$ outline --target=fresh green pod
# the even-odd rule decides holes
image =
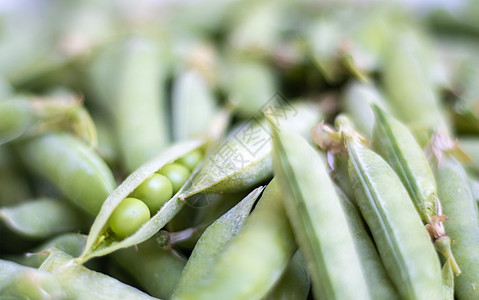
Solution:
[[[180,198],[187,198],[199,193],[237,192],[252,187],[269,178],[272,172],[272,163],[271,156],[272,146],[270,142],[271,137],[266,120],[258,121],[254,119],[235,130],[207,157],[205,162],[200,170],[193,180],[190,188],[182,194]],[[305,103],[296,103],[292,105],[287,104],[280,108],[273,117],[277,123],[283,127],[307,136],[312,125],[322,117],[316,106]]]
[[[347,220],[342,208],[340,200],[329,177],[325,164],[319,154],[299,135],[289,132],[283,128],[273,128],[273,143],[274,147],[273,156],[274,169],[282,192],[285,196],[283,200],[286,210],[300,248],[305,257],[311,277],[315,297],[329,299],[371,299],[364,273],[354,243],[352,234],[347,225]]]
[[[70,298],[77,299],[129,299],[156,299],[146,294],[135,288],[122,283],[115,279],[106,275],[90,270],[85,267],[74,262],[74,258],[58,249],[51,249],[49,257],[42,263],[40,270],[46,271],[58,278],[63,289],[67,291]]]
[[[453,270],[456,275],[460,274],[460,270],[455,262],[454,257],[451,252],[450,240],[445,231],[443,221],[448,218],[443,215],[440,201],[437,195],[436,181],[427,159],[424,153],[407,127],[392,117],[388,115],[377,106],[373,106],[376,121],[373,132],[373,148],[378,153],[389,163],[399,177],[407,191],[421,219],[425,225],[437,250],[448,260]]]
[[[89,116],[83,108],[81,101],[67,96],[68,97],[36,98],[15,98],[0,102],[0,144],[10,142],[22,138],[38,135],[47,130],[53,130],[57,129],[69,130],[77,134],[81,137],[85,137],[85,141],[96,144],[96,130]]]
[[[208,84],[199,71],[192,69],[184,72],[179,75],[174,84],[172,94],[172,104],[173,132],[174,139],[178,141],[183,140],[200,137],[206,134],[209,128],[211,120],[216,113],[217,109],[216,104],[216,100]]]
[[[374,113],[371,107],[373,103],[381,107],[386,109],[386,102],[375,85],[354,81],[347,85],[342,97],[342,107],[344,108],[344,112],[348,115],[358,131],[368,139],[372,137],[374,122]]]
[[[367,270],[366,278],[372,299],[399,299],[398,293],[392,283],[390,277],[386,271],[375,246],[365,226],[358,208],[342,191],[336,188],[336,190],[341,199],[342,205],[347,217],[349,227],[354,237],[355,246],[360,259],[363,270]]]
[[[477,271],[479,267],[479,232],[477,205],[470,189],[466,172],[459,162],[448,156],[444,156],[438,165],[435,169],[435,173],[438,185],[438,194],[441,200],[444,213],[448,215],[449,219],[445,224],[446,229],[450,237],[453,241],[452,246],[452,251],[457,262],[462,271],[461,275],[455,278],[454,288],[457,299],[477,299],[479,296],[479,274]]]
[[[0,294],[3,299],[18,299],[41,300],[67,299],[69,295],[63,288],[60,283],[60,279],[45,271],[39,270],[33,268],[22,266],[10,261],[0,260],[0,268],[3,272],[0,272]]]
[[[253,205],[263,190],[263,186],[256,189],[247,196],[239,203],[208,227],[201,236],[196,245],[182,273],[174,292],[173,299],[177,296],[181,298],[181,294],[194,291],[195,284],[213,269],[216,257],[217,259],[227,246],[230,241],[237,235],[250,212]]]
[[[159,246],[153,238],[135,247],[131,247],[126,249],[122,249],[112,254],[114,261],[118,264],[139,283],[142,288],[152,296],[162,299],[169,299],[175,287],[186,264],[186,260],[181,258],[170,249],[164,249]]]
[[[116,185],[115,181],[111,172],[102,159],[93,150],[71,135],[63,133],[51,133],[35,137],[27,140],[18,145],[18,150],[25,165],[30,169],[53,183],[65,196],[79,207],[93,215],[97,215],[104,201]]]
[[[288,266],[277,283],[264,299],[267,300],[287,300],[291,299],[302,300],[306,300],[309,293],[311,283],[309,274],[306,267],[306,263],[299,250],[294,255],[288,265]]]
[[[72,233],[67,233],[60,235],[53,238],[32,249],[27,253],[23,254],[20,256],[7,256],[8,259],[22,265],[34,268],[39,268],[44,261],[48,258],[48,250],[52,248],[56,248],[74,257],[80,255],[84,248],[86,243],[87,236],[82,234]]]
[[[77,258],[76,262],[83,263],[94,257],[101,256],[108,254],[119,249],[129,247],[145,241],[150,238],[170,221],[181,209],[186,204],[177,197],[181,191],[168,200],[155,215],[136,232],[120,241],[117,240],[107,235],[108,221],[116,207],[140,185],[153,174],[164,166],[177,160],[183,156],[203,146],[206,142],[199,140],[180,142],[172,146],[164,151],[152,160],[146,163],[135,171],[127,178],[114,190],[110,194],[103,204],[100,211],[91,228],[88,238],[87,244],[81,256]]]
[[[429,140],[430,134],[427,130],[434,130],[444,132],[450,132],[450,125],[439,98],[438,82],[434,75],[436,68],[436,63],[433,49],[428,43],[427,39],[419,33],[410,29],[406,29],[401,31],[394,41],[389,45],[384,65],[383,77],[385,90],[390,107],[396,116],[410,127],[421,145],[425,145]]]
[[[455,278],[452,266],[451,260],[446,260],[446,261],[443,266],[442,271],[442,278],[443,290],[442,288],[443,295],[443,299],[452,300],[454,300],[454,282]]]
[[[14,206],[0,208],[0,219],[9,229],[22,236],[31,239],[42,239],[64,232],[81,230],[86,227],[87,219],[80,212],[67,203],[56,199],[44,198],[33,200]]]
[[[165,55],[164,51],[155,40],[150,39],[145,35],[137,34],[125,37],[110,45],[97,58],[92,67],[91,82],[94,92],[100,103],[112,116],[113,121],[122,156],[122,161],[126,169],[131,172],[150,159],[167,146],[169,142],[169,137],[165,98],[163,94],[164,89],[167,66],[163,59]],[[138,99],[141,99],[141,105],[138,105]]]
[[[251,215],[246,220],[238,235],[231,241],[217,258],[209,273],[193,287],[183,293],[179,293],[172,299],[260,299],[265,296],[281,275],[297,248],[281,200],[282,196],[277,180],[273,180],[267,187]]]
[[[440,263],[429,237],[406,190],[392,168],[377,154],[362,145],[350,130],[344,117],[336,120],[339,126],[346,144],[349,157],[349,172],[356,198],[359,208],[369,227],[385,268],[396,287],[401,297],[408,299],[440,299],[442,290]]]
[[[263,107],[277,96],[277,85],[275,75],[271,69],[261,61],[231,54],[233,57],[226,65],[224,87],[230,99],[237,102],[236,110],[242,117],[248,117],[261,115]]]

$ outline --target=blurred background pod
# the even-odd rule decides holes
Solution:
[[[104,109],[105,113],[111,115],[114,125],[116,136],[119,144],[123,167],[129,172],[134,170],[166,147],[170,140],[165,93],[166,75],[169,69],[168,57],[164,42],[153,39],[146,34],[135,33],[124,36],[104,49],[94,60],[91,67],[90,82],[95,99],[95,103]],[[141,99],[141,105],[137,104]]]

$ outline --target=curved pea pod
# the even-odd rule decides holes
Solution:
[[[41,265],[40,270],[46,271],[58,278],[63,289],[67,291],[69,296],[74,299],[147,299],[157,299],[148,295],[133,287],[127,285],[109,276],[90,270],[83,266],[75,263],[73,257],[57,249],[51,249],[49,257]]]
[[[116,185],[113,176],[111,172],[103,160],[93,150],[71,135],[63,133],[49,133],[29,139],[17,145],[17,149],[23,161],[27,167],[36,173],[52,182],[66,197],[79,207],[91,214],[96,215],[99,211],[104,201]]]
[[[265,119],[253,120],[234,130],[226,138],[206,159],[206,161],[198,173],[194,178],[191,185],[180,197],[187,198],[199,193],[234,192],[253,187],[271,176],[272,170],[271,150],[272,151],[270,130]],[[297,103],[293,104],[285,103],[272,117],[277,124],[306,136],[312,126],[321,116],[317,107],[306,103]]]
[[[375,85],[354,81],[347,85],[342,97],[342,105],[345,113],[348,115],[358,131],[360,133],[369,139],[372,135],[374,123],[374,113],[371,107],[373,103],[378,105],[386,110],[386,102]]]
[[[118,264],[139,283],[142,288],[152,296],[164,299],[169,299],[175,287],[186,264],[186,260],[177,256],[171,249],[164,249],[159,246],[153,238],[135,247],[120,250],[112,254],[114,261]]]
[[[144,181],[166,164],[173,162],[190,152],[200,148],[206,143],[200,140],[193,140],[175,144],[161,153],[155,158],[139,168],[129,176],[114,190],[110,194],[103,204],[99,213],[92,226],[88,237],[87,244],[82,254],[75,260],[81,264],[94,257],[106,255],[119,249],[135,245],[149,239],[172,219],[181,209],[186,203],[180,200],[178,196],[182,193],[188,182],[183,187],[180,191],[164,204],[158,212],[134,234],[120,241],[118,241],[106,235],[106,231],[108,227],[108,220],[117,206],[127,197]]]
[[[142,164],[152,158],[159,152],[165,148],[169,142],[169,133],[167,123],[165,96],[163,94],[167,69],[166,56],[165,51],[158,45],[157,41],[153,40],[141,34],[127,36],[110,45],[97,57],[93,64],[91,74],[91,83],[99,104],[106,108],[107,112],[112,115],[116,134],[119,144],[124,165],[128,171],[133,171]],[[141,106],[137,103],[141,99]]]
[[[399,299],[398,293],[392,283],[390,277],[387,273],[375,246],[365,226],[358,208],[342,191],[336,188],[336,190],[341,199],[342,206],[346,214],[349,227],[354,237],[354,241],[361,263],[363,270],[367,270],[367,274],[366,278],[372,299]]]
[[[281,191],[284,195],[283,202],[300,248],[305,257],[311,277],[315,297],[329,299],[367,299],[371,298],[358,254],[355,248],[352,234],[347,225],[347,220],[342,208],[340,200],[329,177],[325,164],[320,156],[305,139],[280,127],[273,130],[273,158],[274,168]]]
[[[279,278],[297,248],[281,200],[282,195],[277,183],[274,178],[267,187],[251,215],[246,220],[238,235],[232,239],[216,259],[209,273],[193,287],[183,293],[179,293],[172,299],[260,299],[265,296],[270,289]]]
[[[424,153],[407,127],[392,117],[388,115],[377,106],[373,106],[376,121],[373,133],[373,147],[390,165],[399,177],[407,191],[421,219],[425,225],[437,250],[448,259],[455,274],[460,274],[460,270],[456,263],[450,249],[450,239],[446,234],[443,223],[448,218],[443,215],[440,201],[437,195],[437,190],[435,178]]]
[[[408,299],[441,299],[441,277],[440,262],[428,235],[403,185],[391,167],[377,154],[363,146],[354,136],[343,132],[349,156],[349,172],[356,198],[359,208],[369,227],[384,265],[392,281],[395,285],[401,297]],[[344,119],[336,119],[341,129],[345,130]]]
[[[452,246],[452,251],[457,262],[462,271],[461,275],[455,278],[454,288],[457,299],[477,299],[479,295],[479,274],[477,271],[479,267],[479,232],[477,205],[474,199],[469,186],[467,175],[461,164],[451,157],[445,156],[441,160],[438,166],[435,166],[435,173],[438,185],[438,193],[443,207],[444,213],[448,215],[449,219],[445,224],[446,229],[450,237],[453,241]]]
[[[231,209],[212,224],[206,229],[198,241],[182,273],[174,292],[173,298],[177,297],[181,298],[186,293],[195,291],[195,284],[202,279],[205,275],[210,273],[214,266],[215,261],[224,250],[232,239],[237,235],[250,212],[253,205],[263,190],[263,186],[256,189],[247,196],[238,204]]]
[[[194,69],[190,69],[183,72],[178,76],[173,87],[172,100],[173,135],[176,140],[184,140],[193,138],[197,138],[205,134],[209,128],[211,119],[215,116],[217,108],[216,105],[216,100],[206,80],[202,76],[200,72]]]
[[[396,116],[410,127],[421,145],[425,145],[429,140],[430,136],[427,130],[432,130],[446,132],[450,132],[450,122],[441,104],[438,92],[438,82],[434,75],[437,68],[433,48],[428,44],[427,40],[424,36],[417,32],[408,29],[402,31],[393,42],[389,45],[384,65],[384,87],[390,107]]]
[[[59,233],[71,231],[77,231],[85,228],[88,218],[84,218],[78,211],[66,202],[54,199],[45,198],[41,198],[14,206],[0,208],[0,220],[7,225],[9,229],[22,236],[31,239],[41,239],[49,237]]]
[[[0,144],[2,144],[19,139],[37,135],[48,130],[68,130],[78,135],[94,145],[96,142],[96,130],[88,114],[82,106],[81,100],[69,96],[53,97],[49,98],[15,98],[0,102]]]
[[[294,255],[288,265],[288,266],[277,283],[264,299],[267,300],[283,300],[294,299],[298,300],[307,299],[309,292],[311,283],[309,274],[306,267],[306,264],[299,249]]]
[[[0,288],[0,294],[3,299],[20,299],[43,300],[66,299],[70,296],[63,288],[60,283],[60,280],[48,272],[28,267],[22,266],[10,261],[0,260]]]

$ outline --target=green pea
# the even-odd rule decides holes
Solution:
[[[152,215],[166,202],[172,197],[173,193],[173,188],[172,184],[168,178],[162,175],[155,173],[136,188],[132,195],[137,198],[142,200],[148,207]]]
[[[199,163],[203,157],[202,151],[198,149],[196,150],[191,152],[179,159],[177,162],[183,165],[189,169],[192,172]]]
[[[159,172],[159,174],[166,176],[170,181],[173,187],[173,193],[176,194],[181,188],[183,186],[190,175],[190,171],[184,166],[178,163],[173,163],[163,167]]]
[[[135,198],[125,198],[115,209],[112,214],[109,220],[109,224],[112,230],[116,235],[122,239],[134,233],[145,223],[150,219],[150,213],[147,205],[140,200]]]

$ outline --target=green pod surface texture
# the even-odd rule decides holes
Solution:
[[[31,138],[18,145],[19,152],[26,166],[33,171],[52,182],[68,199],[92,215],[98,214],[103,203],[110,193],[115,188],[116,184],[111,172],[105,163],[98,155],[95,151],[87,146],[82,142],[69,134],[61,133],[51,133]]]
[[[306,259],[312,279],[314,295],[319,298],[332,299],[371,299],[359,257],[355,247],[352,234],[348,227],[346,218],[339,198],[329,177],[325,164],[320,156],[305,139],[284,129],[274,129],[273,134],[274,156],[274,167],[275,173],[278,178],[281,191],[285,195],[283,200],[288,217],[291,223],[300,248]]]
[[[180,295],[186,291],[191,291],[195,284],[203,278],[204,274],[207,274],[211,270],[216,259],[232,239],[238,234],[250,212],[253,205],[263,190],[263,186],[256,189],[247,196],[239,203],[218,219],[206,229],[197,243],[190,257],[175,289],[175,295]]]
[[[57,249],[51,249],[49,257],[42,264],[39,269],[54,275],[59,281],[62,287],[68,294],[68,299],[88,300],[95,299],[101,300],[118,299],[129,300],[127,299],[149,300],[156,299],[137,289],[121,282],[116,279],[95,271],[90,270],[83,266],[76,264],[71,256]]]
[[[397,291],[391,281],[390,277],[387,273],[375,246],[365,226],[358,208],[342,191],[337,191],[337,192],[341,199],[344,210],[346,214],[349,227],[353,235],[355,244],[361,263],[363,270],[367,270],[367,274],[366,278],[372,299],[399,299]]]
[[[218,257],[209,274],[189,291],[178,295],[174,299],[262,299],[280,277],[297,248],[294,239],[293,235],[282,204],[282,194],[277,181],[273,180],[267,187],[251,215],[246,221],[238,234]]]
[[[179,279],[185,265],[186,261],[176,255],[169,249],[162,249],[153,238],[135,247],[131,247],[126,249],[122,249],[112,254],[113,259],[128,273],[152,296],[164,299],[169,299]]]
[[[347,146],[350,159],[349,164],[349,172],[355,194],[360,210],[370,229],[384,265],[399,293],[404,299],[441,299],[441,276],[440,263],[429,237],[405,189],[391,167],[378,155],[351,138],[347,138]]]
[[[445,224],[446,229],[450,237],[453,241],[452,246],[452,251],[462,272],[460,275],[455,278],[455,292],[457,299],[478,299],[479,295],[479,275],[477,271],[479,270],[479,230],[477,210],[477,205],[474,199],[469,186],[467,175],[460,163],[453,159],[446,156],[441,160],[439,165],[435,171],[438,184],[438,192],[442,202],[444,213],[450,218]]]

